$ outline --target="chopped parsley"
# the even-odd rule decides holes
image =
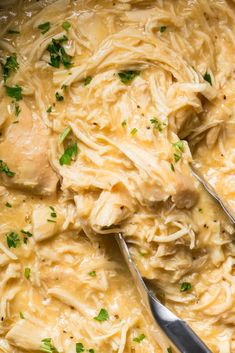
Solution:
[[[2,64],[3,73],[3,77],[5,83],[8,78],[9,78],[11,72],[16,72],[19,67],[19,65],[17,61],[17,57],[16,54],[14,54],[12,55],[7,57],[6,60],[5,64]]]
[[[179,155],[175,153],[174,154],[174,160],[176,163],[181,159],[181,155]]]
[[[38,28],[39,29],[41,30],[41,34],[46,34],[44,33],[48,32],[51,26],[50,22],[46,22],[44,23],[39,25]]]
[[[188,291],[192,289],[192,287],[191,283],[187,282],[183,282],[180,286],[180,292],[183,292]]]
[[[58,93],[60,92],[56,92],[55,96],[57,101],[59,102],[64,100],[64,97],[63,96]]]
[[[203,210],[204,209],[200,208],[197,210],[201,213],[203,213]]]
[[[27,237],[31,237],[34,235],[28,231],[26,231],[22,229],[21,232],[22,233],[25,235],[29,236]]]
[[[20,31],[12,29],[10,29],[6,32],[9,34],[20,34]]]
[[[92,271],[87,274],[92,277],[96,277],[96,271]]]
[[[92,80],[92,76],[87,76],[84,81],[84,86],[85,86],[89,85]]]
[[[50,206],[49,207],[52,211],[50,215],[51,215],[52,218],[56,218],[57,216],[56,212],[55,211],[54,207]]]
[[[172,144],[174,148],[180,152],[184,152],[184,144],[183,140],[181,140],[177,141],[177,142]]]
[[[161,33],[165,32],[167,28],[166,26],[160,26],[160,29],[159,29]]]
[[[84,352],[84,348],[83,344],[79,342],[80,343],[76,343],[76,353],[79,353]]]
[[[167,353],[173,353],[172,348],[170,347],[167,348]]]
[[[7,86],[5,86],[7,95],[12,98],[15,98],[17,102],[18,101],[22,99],[22,88],[20,86],[16,85],[17,86],[11,86],[13,87]]]
[[[19,315],[21,319],[25,319],[24,315],[21,311],[19,314]]]
[[[64,21],[62,25],[62,28],[66,31],[68,31],[71,26],[71,25],[68,21]]]
[[[9,177],[14,177],[15,173],[11,171],[7,165],[4,161],[0,160],[0,172],[4,173]]]
[[[91,348],[91,349],[88,350],[89,353],[95,353],[95,350]]]
[[[137,128],[133,128],[130,133],[133,137],[137,132],[138,131]]]
[[[9,208],[12,208],[12,205],[8,202],[6,202],[5,206]]]
[[[105,321],[109,319],[109,315],[106,309],[102,308],[99,313],[98,316],[94,317],[94,319],[100,322],[101,322]]]
[[[47,109],[47,113],[51,113],[52,111],[52,106],[51,106]]]
[[[122,121],[121,125],[123,128],[126,127],[127,123],[125,119],[124,121]]]
[[[139,343],[145,339],[146,338],[145,334],[141,333],[143,334],[141,334],[138,336],[134,338],[133,337],[133,341]]]
[[[204,76],[203,77],[205,81],[207,81],[212,87],[212,82],[211,75],[210,74],[206,72]]]
[[[21,110],[18,104],[15,104],[15,115],[18,117],[21,111]]]
[[[14,232],[11,232],[6,235],[7,244],[9,248],[15,248],[20,245],[20,239],[18,234]]]
[[[41,345],[40,349],[42,352],[51,353],[58,353],[57,349],[55,347],[51,338],[46,338],[41,341]]]
[[[78,154],[78,148],[77,143],[74,143],[66,148],[63,154],[59,159],[60,165],[69,165],[72,159],[72,157],[76,157]]]
[[[183,140],[181,140],[177,141],[178,142],[172,144],[175,149],[177,153],[174,153],[174,161],[177,163],[181,158],[181,153],[184,152],[184,144]]]
[[[170,167],[173,172],[175,172],[175,169],[173,164],[171,162]]]
[[[47,222],[53,223],[57,223],[56,222],[55,220],[47,219]]]
[[[61,134],[60,134],[59,138],[59,142],[60,144],[63,143],[63,142],[69,134],[71,132],[71,128],[69,125],[68,128],[67,126]]]
[[[151,124],[153,124],[154,128],[155,128],[160,132],[162,132],[163,127],[162,126],[163,124],[162,123],[158,121],[158,119],[154,117],[155,118],[150,119]]]
[[[23,240],[24,244],[27,244],[28,242],[28,238],[32,237],[34,235],[28,231],[26,231],[22,229],[21,232],[23,234],[24,234]]]
[[[31,270],[29,267],[26,267],[24,271],[24,276],[27,280],[28,279],[30,278]]]
[[[64,36],[58,39],[52,39],[52,41],[47,47],[47,51],[49,51],[50,55],[50,60],[49,65],[53,66],[54,67],[59,68],[61,64],[63,64],[65,68],[70,68],[72,64],[71,60],[72,58],[71,56],[67,54],[62,44],[67,42],[69,40],[68,39],[64,34]]]
[[[136,76],[140,75],[140,71],[134,70],[128,70],[126,71],[122,71],[118,73],[118,75],[122,83],[126,84],[132,81]]]

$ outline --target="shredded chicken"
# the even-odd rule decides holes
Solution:
[[[26,353],[43,351],[50,353],[100,352],[131,353],[159,353],[174,352],[142,306],[139,295],[116,246],[113,234],[121,232],[141,273],[152,282],[157,296],[170,309],[189,324],[214,353],[234,353],[235,349],[235,263],[234,228],[194,178],[190,170],[192,162],[235,211],[235,167],[234,123],[235,112],[234,67],[235,1],[221,0],[117,0],[113,1],[99,0],[0,0],[0,266],[0,353]]]

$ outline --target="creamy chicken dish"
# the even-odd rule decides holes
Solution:
[[[44,352],[58,353],[173,353],[174,349],[150,319],[143,306],[124,262],[115,243],[114,234],[121,232],[142,275],[151,280],[156,289],[156,296],[170,309],[189,324],[214,353],[235,353],[235,264],[234,227],[192,175],[189,165],[193,162],[222,198],[235,210],[235,108],[235,2],[228,0],[56,0],[0,0],[0,304],[0,353]]]

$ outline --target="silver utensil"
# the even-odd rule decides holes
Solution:
[[[137,288],[141,296],[143,303],[149,312],[150,312],[153,319],[169,339],[172,343],[173,347],[178,349],[180,353],[212,353],[211,351],[188,325],[187,323],[176,316],[159,301],[149,287],[147,282],[141,275],[135,264],[132,259],[127,245],[122,235],[120,233],[116,235],[116,239],[119,245],[121,252],[124,257],[135,282]]]
[[[195,165],[196,164],[191,163],[191,169],[193,176],[197,178],[197,179],[203,186],[207,191],[219,204],[227,215],[231,221],[231,222],[235,224],[235,215],[228,203],[220,198],[213,187],[208,183]]]

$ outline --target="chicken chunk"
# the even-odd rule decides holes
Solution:
[[[40,323],[40,326],[33,323],[27,320],[19,320],[8,332],[6,336],[6,337],[10,344],[17,347],[17,348],[22,349],[33,351],[39,351],[40,349],[41,344],[42,340],[49,336],[48,332],[45,328],[45,323],[44,326]]]
[[[55,193],[58,181],[58,177],[51,167],[47,156],[49,137],[49,133],[41,120],[36,116],[32,115],[25,103],[21,102],[20,107],[21,111],[19,117],[19,123],[10,125],[5,132],[3,142],[0,143],[0,157],[1,165],[5,171],[0,172],[0,177],[4,185],[15,188],[29,190],[34,193],[37,194],[49,195]],[[10,170],[10,174],[6,171]]]

